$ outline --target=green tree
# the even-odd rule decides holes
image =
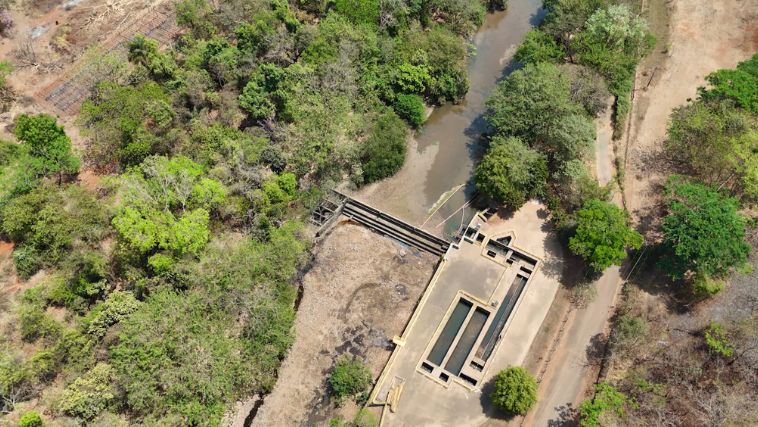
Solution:
[[[363,175],[366,182],[374,182],[391,176],[399,170],[405,161],[406,149],[407,126],[396,114],[389,112],[380,116],[377,120],[368,139],[364,144],[361,159],[363,167]]]
[[[608,79],[612,90],[617,95],[622,86],[626,87],[626,81],[632,78],[637,62],[654,46],[654,39],[650,33],[647,24],[643,18],[633,13],[628,5],[623,4],[609,6],[598,10],[588,18],[583,30],[572,42],[572,46],[578,53],[579,61],[592,66]]]
[[[89,138],[88,158],[100,166],[113,166],[114,163],[124,165],[138,164],[155,152],[160,145],[170,143],[172,130],[175,125],[176,115],[171,105],[168,94],[155,82],[142,83],[136,86],[129,86],[108,82],[99,84],[94,90],[92,97],[83,103],[78,120],[83,129],[83,134]]]
[[[372,381],[371,373],[365,365],[356,357],[344,356],[338,359],[328,380],[330,388],[329,392],[339,400],[349,397],[357,398],[362,394],[368,391]]]
[[[499,372],[495,378],[495,386],[490,398],[493,404],[506,412],[514,414],[525,414],[536,403],[537,399],[536,391],[537,387],[534,377],[525,369],[521,367],[510,367]]]
[[[746,111],[734,107],[731,102],[718,100],[708,102],[698,101],[675,109],[671,117],[666,144],[667,152],[687,169],[689,173],[709,184],[727,188],[742,194],[748,198],[758,198],[758,117]]]
[[[605,4],[605,0],[547,0],[543,3],[547,13],[542,25],[541,29],[555,38],[566,48],[569,48],[571,40],[578,34],[585,24],[588,18],[599,8]]]
[[[113,368],[109,365],[105,363],[98,363],[95,367],[77,379],[66,388],[62,394],[58,403],[58,407],[64,414],[82,419],[86,421],[91,420],[107,408],[112,403],[115,398],[113,386],[114,372]]]
[[[708,100],[721,99],[729,99],[734,101],[740,107],[754,113],[758,112],[758,54],[754,54],[749,60],[739,63],[735,70],[727,69],[719,70],[708,75],[706,78],[711,87],[707,88],[699,88],[699,93],[702,99]]]
[[[79,168],[79,159],[73,155],[71,141],[65,134],[63,126],[59,126],[55,118],[45,114],[41,114],[33,116],[22,114],[15,123],[14,133],[18,139],[28,146],[30,155],[38,161],[31,163],[38,168],[38,173],[44,176],[59,174],[75,174]]]
[[[601,425],[601,416],[611,410],[617,417],[623,417],[625,413],[625,406],[630,399],[607,382],[601,382],[595,386],[595,394],[593,398],[584,401],[580,406],[579,410],[581,427],[595,427]]]
[[[711,187],[688,181],[680,177],[675,176],[670,178],[666,188],[668,214],[663,220],[662,228],[664,235],[663,244],[666,251],[663,263],[668,274],[675,279],[684,278],[690,273],[700,276],[722,277],[728,273],[730,268],[744,265],[751,248],[745,241],[745,219],[737,212],[738,204],[736,200],[722,195]]]
[[[420,96],[411,94],[401,94],[396,97],[394,105],[394,109],[398,115],[409,122],[409,124],[415,128],[419,127],[424,123],[426,111],[424,101]]]
[[[569,82],[555,65],[546,63],[538,64],[527,64],[523,69],[515,71],[499,84],[488,100],[486,118],[496,131],[505,135],[519,137],[530,143],[544,138],[555,124],[566,116],[577,113],[580,109],[569,97]]]
[[[552,62],[557,62],[564,58],[566,54],[560,45],[556,42],[554,38],[539,29],[532,29],[526,35],[525,39],[518,48],[514,56],[515,60],[525,64],[529,63]]]
[[[19,420],[18,427],[43,427],[44,425],[41,417],[38,412],[33,411],[29,411],[24,414]]]
[[[476,169],[474,174],[477,188],[491,198],[513,209],[517,209],[523,205],[527,199],[541,195],[546,185],[547,173],[546,157],[527,147],[517,138],[508,138],[496,137],[491,143],[490,148]]]
[[[569,247],[573,253],[582,256],[596,271],[601,271],[613,265],[619,265],[627,256],[626,250],[630,248],[638,249],[642,246],[643,239],[641,235],[629,227],[628,217],[624,211],[611,203],[598,200],[590,200],[577,213],[577,228],[574,236],[570,238]]]

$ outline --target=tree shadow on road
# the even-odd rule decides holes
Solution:
[[[579,425],[579,413],[577,409],[570,403],[555,408],[558,413],[558,418],[554,419],[548,421],[547,426],[550,427],[573,427]]]

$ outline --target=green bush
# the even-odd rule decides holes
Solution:
[[[697,297],[709,297],[717,294],[723,290],[725,286],[725,280],[711,277],[705,274],[700,274],[695,277],[692,284],[694,293]]]
[[[74,417],[87,421],[91,420],[103,411],[108,408],[115,398],[113,385],[114,375],[114,370],[110,365],[103,363],[98,363],[94,368],[75,380],[65,388],[58,403],[58,409],[65,414]]]
[[[525,39],[518,48],[514,56],[515,60],[522,63],[557,62],[567,55],[560,45],[556,42],[554,38],[538,29],[532,29],[526,35]]]
[[[43,427],[44,425],[41,416],[37,412],[33,411],[29,411],[24,414],[19,420],[18,427]]]
[[[338,359],[328,380],[330,394],[335,396],[339,401],[349,397],[360,399],[362,394],[366,393],[371,385],[372,381],[371,373],[365,365],[356,357],[352,357],[345,355]]]
[[[93,308],[84,320],[86,327],[86,332],[98,338],[105,335],[109,327],[121,321],[139,309],[141,303],[137,300],[131,292],[125,291],[116,291],[108,295],[107,299]]]
[[[402,118],[406,120],[409,124],[415,128],[419,127],[425,122],[425,105],[423,100],[420,96],[412,94],[401,94],[396,97],[394,105],[395,112]]]
[[[607,382],[601,382],[595,386],[595,396],[591,399],[585,400],[581,405],[579,409],[581,427],[595,427],[601,425],[601,416],[611,410],[617,417],[623,417],[625,413],[625,405],[629,402],[629,398]]]
[[[333,2],[335,10],[341,14],[345,15],[352,22],[356,24],[367,24],[378,25],[380,8],[380,0],[334,0]]]
[[[389,112],[379,117],[373,128],[368,140],[364,143],[361,161],[363,166],[364,178],[367,183],[377,181],[391,176],[400,170],[405,160],[406,150],[407,126],[396,114]]]
[[[50,176],[56,174],[72,174],[78,171],[80,162],[78,158],[73,155],[71,141],[64,131],[63,126],[59,126],[55,118],[45,114],[41,114],[33,116],[22,114],[16,121],[14,131],[16,137],[29,147],[29,153],[36,161],[37,173],[44,176]]]
[[[537,397],[536,393],[537,385],[533,376],[525,369],[521,367],[510,367],[499,372],[495,378],[495,386],[490,398],[493,404],[499,408],[509,413],[516,414],[525,414],[536,403]]]
[[[22,304],[18,310],[20,332],[23,339],[28,342],[32,342],[40,338],[44,339],[48,342],[55,342],[61,335],[62,329],[61,325],[57,322],[45,311],[45,307],[33,304]]]
[[[734,349],[731,344],[727,334],[726,328],[721,324],[717,322],[711,321],[704,331],[704,337],[708,350],[713,353],[726,358],[731,357],[734,353]]]
[[[739,107],[754,113],[758,112],[758,54],[754,54],[749,60],[739,63],[734,70],[728,69],[719,70],[708,75],[705,79],[710,83],[710,88],[699,88],[699,92],[701,97],[706,100],[721,99],[729,99],[735,102]]]

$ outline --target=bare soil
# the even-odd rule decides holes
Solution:
[[[27,1],[18,3],[10,12],[15,25],[10,37],[0,39],[0,58],[10,61],[16,70],[8,79],[9,85],[16,94],[19,100],[11,111],[0,116],[0,127],[7,126],[18,114],[44,112],[58,115],[64,123],[70,125],[77,112],[81,102],[89,94],[81,85],[82,76],[77,74],[84,66],[85,52],[93,46],[99,46],[103,53],[123,49],[124,43],[138,33],[142,33],[166,43],[177,31],[171,2],[164,0],[85,0],[77,1],[52,0],[43,2]]]
[[[336,359],[343,354],[352,354],[362,359],[376,380],[384,367],[393,349],[392,338],[401,334],[435,269],[438,258],[409,248],[352,223],[343,223],[337,225],[316,249],[314,264],[302,281],[304,291],[295,323],[296,339],[280,370],[280,376],[271,394],[267,396],[252,422],[252,426],[299,425],[315,426],[327,424],[329,419],[338,414],[351,420],[359,408],[351,403],[337,409],[327,394],[327,379]],[[230,424],[237,426],[242,424],[247,413],[242,412]]]
[[[718,1],[682,0],[667,2],[663,0],[647,1],[645,11],[658,41],[654,51],[641,65],[638,71],[634,101],[625,147],[626,171],[624,182],[625,204],[639,228],[651,240],[657,238],[658,222],[662,215],[660,194],[667,177],[672,171],[666,161],[663,151],[669,117],[673,109],[696,97],[697,88],[706,84],[704,77],[711,72],[724,68],[732,68],[758,50],[758,2],[751,0],[722,0]],[[666,15],[670,15],[670,24],[666,27]]]

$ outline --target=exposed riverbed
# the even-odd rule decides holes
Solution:
[[[445,105],[435,109],[422,129],[417,132],[411,140],[405,164],[399,173],[384,181],[367,186],[357,193],[357,197],[376,207],[417,225],[424,224],[424,228],[436,234],[455,231],[463,221],[470,219],[471,209],[460,209],[473,195],[474,187],[471,181],[473,166],[482,154],[484,146],[481,137],[487,126],[483,118],[486,100],[499,80],[513,70],[512,57],[528,30],[538,24],[544,15],[541,0],[510,0],[506,11],[488,14],[484,23],[473,39],[474,46],[468,69],[470,88],[464,100],[458,105]]]

